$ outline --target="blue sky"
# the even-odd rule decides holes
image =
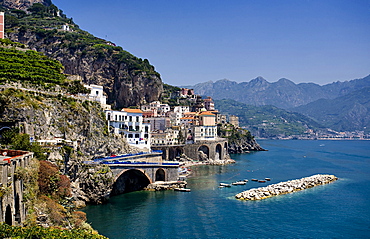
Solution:
[[[342,81],[365,77],[370,74],[370,0],[254,0],[145,0],[106,0],[102,1],[72,0],[53,0],[54,4],[64,11],[67,16],[72,18],[81,28],[99,37],[112,41],[134,55],[143,59],[147,58],[160,74],[164,82],[173,85],[190,85],[211,80],[227,79],[238,82],[250,81],[259,75],[272,83],[281,78],[287,78],[297,83],[306,82],[314,82],[322,85],[336,81]]]

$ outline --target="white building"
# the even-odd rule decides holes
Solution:
[[[104,86],[94,85],[84,85],[84,87],[90,90],[90,94],[86,96],[92,101],[96,101],[100,103],[103,109],[110,109],[110,105],[108,105],[106,104],[107,100],[107,98],[104,92],[103,87]]]
[[[176,130],[169,128],[162,132],[152,133],[152,145],[155,146],[160,146],[177,145],[179,144],[178,140],[179,136],[179,130]]]
[[[125,108],[120,111],[106,110],[106,118],[110,127],[112,127],[115,134],[124,135],[130,145],[143,149],[150,150],[151,139],[150,130],[150,124],[146,123],[143,123],[143,115],[142,117],[143,112],[139,109],[131,109]]]
[[[141,108],[144,112],[148,112],[150,111],[154,112],[154,116],[156,117],[159,116],[165,116],[166,113],[170,111],[170,106],[167,104],[163,104],[158,101],[154,101],[150,103],[151,104],[141,106]]]

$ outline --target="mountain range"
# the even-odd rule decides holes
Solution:
[[[370,87],[370,75],[363,78],[340,82],[340,81],[328,84],[322,86],[314,83],[303,83],[297,84],[285,78],[281,79],[276,82],[271,83],[260,77],[247,82],[238,83],[224,79],[214,82],[210,81],[192,86],[187,86],[187,88],[192,88],[198,94],[206,96],[210,96],[218,102],[223,104],[228,103],[229,107],[221,107],[223,111],[234,114],[230,108],[230,102],[216,100],[228,99],[243,103],[246,111],[237,113],[243,126],[249,126],[253,133],[260,134],[256,131],[253,131],[252,127],[257,127],[258,123],[250,121],[251,111],[258,115],[258,120],[262,120],[272,121],[267,112],[272,113],[272,118],[280,114],[277,109],[284,109],[285,115],[292,114],[288,118],[297,120],[305,123],[300,126],[300,133],[303,129],[303,126],[307,128],[324,127],[339,131],[361,131],[370,132],[370,105],[369,101],[370,97],[369,91]],[[290,125],[286,131],[292,133],[293,125]],[[272,134],[279,133],[283,133],[280,131],[273,130]],[[261,114],[257,114],[262,111],[266,111],[264,115],[265,119]],[[312,121],[302,118],[303,115],[310,118]],[[266,106],[273,106],[278,108],[266,108]],[[301,115],[299,120],[296,118]],[[313,120],[315,127],[312,126]]]
[[[273,105],[280,108],[288,109],[307,104],[320,99],[333,99],[347,94],[354,91],[359,90],[365,87],[370,87],[370,75],[361,79],[357,79],[343,82],[335,82],[321,86],[314,83],[303,83],[297,84],[287,79],[283,78],[275,82],[271,83],[261,77],[258,77],[248,82],[243,82],[239,83],[225,79],[216,81],[217,82],[210,81],[186,87],[194,89],[197,94],[209,96],[215,99],[231,99],[250,105]]]

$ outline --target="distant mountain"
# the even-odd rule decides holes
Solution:
[[[359,90],[365,87],[370,87],[370,75],[361,79],[357,79],[343,82],[336,82],[322,86],[312,83],[303,83],[297,84],[287,79],[283,78],[276,82],[270,83],[260,76],[248,82],[239,83],[225,79],[214,82],[210,81],[204,83],[200,83],[193,86],[188,86],[189,88],[193,88],[196,93],[201,95],[210,96],[215,99],[230,99],[250,105],[273,105],[277,107],[287,109],[307,104],[320,99],[333,99],[347,94],[354,91]]]
[[[349,131],[362,130],[366,132],[370,132],[370,87],[368,87],[360,90],[354,91],[344,96],[333,99],[321,99],[306,105],[300,106],[293,109],[294,111],[299,112],[308,116],[325,126],[338,131]]]
[[[248,105],[232,100],[215,100],[215,106],[220,112],[235,115],[239,117],[240,125],[246,127],[254,136],[265,138],[273,138],[279,136],[303,135],[306,132],[310,130],[317,131],[325,131],[325,128],[310,118],[299,113],[289,111],[272,106],[256,106]]]

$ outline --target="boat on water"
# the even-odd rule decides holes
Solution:
[[[259,183],[265,183],[267,181],[265,180],[258,180]]]
[[[258,181],[258,179],[251,179],[251,181]]]
[[[224,183],[220,183],[220,186],[227,187],[231,187],[231,184]]]
[[[188,188],[174,188],[174,191],[188,192],[189,192],[192,190]]]
[[[270,181],[272,179],[268,178],[265,178],[266,181]]]
[[[238,182],[233,182],[232,185],[244,185],[248,182],[242,181],[236,181]]]

